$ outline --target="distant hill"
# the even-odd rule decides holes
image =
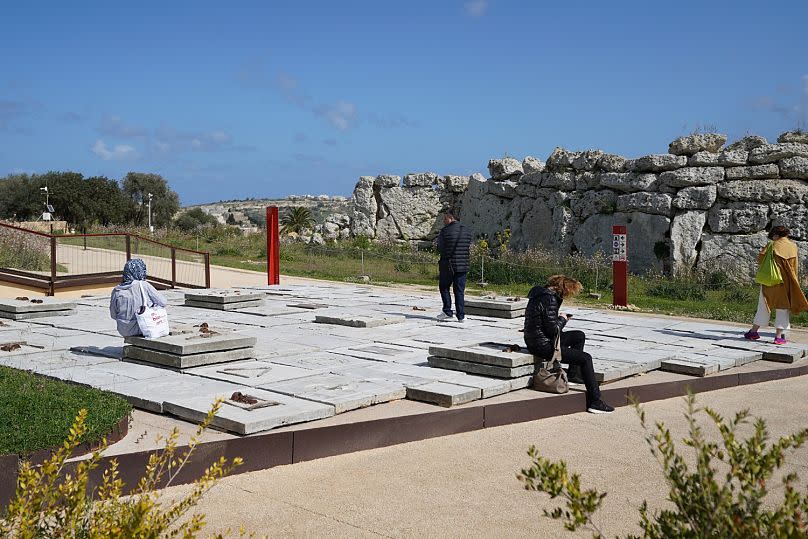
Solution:
[[[213,216],[222,224],[227,223],[229,216],[233,215],[232,221],[243,227],[256,226],[261,228],[265,226],[266,206],[277,206],[281,217],[293,207],[305,207],[309,208],[316,223],[323,223],[328,216],[335,214],[349,214],[350,199],[343,196],[313,195],[294,195],[281,199],[261,199],[233,200],[197,205],[185,206],[183,210],[198,208]]]

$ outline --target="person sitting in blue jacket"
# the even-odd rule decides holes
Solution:
[[[124,337],[142,335],[135,316],[140,312],[144,305],[165,307],[167,303],[166,298],[155,289],[151,284],[146,281],[146,266],[144,261],[140,259],[132,259],[127,261],[123,269],[123,281],[113,289],[110,301],[110,317],[116,320],[118,333]],[[144,301],[144,292],[147,296]]]

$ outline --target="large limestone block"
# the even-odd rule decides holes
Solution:
[[[597,168],[607,172],[622,172],[625,170],[625,166],[627,159],[619,155],[613,154],[604,154],[598,159]]]
[[[706,211],[687,211],[675,216],[672,222],[670,238],[672,266],[675,274],[689,274],[695,264],[698,254],[696,247],[701,238],[702,233],[707,217]]]
[[[599,176],[596,172],[584,171],[582,172],[578,172],[575,177],[575,189],[578,191],[584,191],[597,188],[598,186]]]
[[[702,236],[702,242],[697,264],[697,269],[702,272],[722,271],[735,280],[744,281],[752,278],[757,270],[757,255],[769,240],[764,232],[748,235],[713,234],[706,232]]]
[[[552,236],[554,249],[558,252],[567,253],[571,251],[575,231],[577,227],[577,221],[569,208],[562,205],[554,206],[553,213],[553,223]]]
[[[481,235],[493,238],[497,232],[504,230],[509,224],[513,209],[512,200],[488,194],[484,192],[480,195],[480,190],[485,189],[485,181],[481,182],[472,179],[469,183],[469,189],[461,196],[461,204],[463,208],[463,223],[470,228],[475,236]]]
[[[549,232],[553,229],[553,209],[549,203],[543,199],[526,199],[523,205],[528,204],[521,223],[518,238],[515,232],[512,238],[520,248],[535,247],[552,248],[554,244],[554,239]]]
[[[677,194],[673,201],[673,206],[678,209],[701,210],[709,209],[714,203],[717,197],[717,189],[715,185],[710,185],[701,187],[687,187],[680,190]]]
[[[670,216],[672,212],[672,198],[669,194],[659,193],[639,192],[618,196],[616,200],[616,208],[618,212],[628,212],[639,211],[645,213]]]
[[[616,205],[617,195],[612,191],[604,188],[603,190],[581,191],[574,193],[570,200],[570,207],[574,215],[583,220],[592,215],[598,213],[614,213]]]
[[[611,257],[612,249],[612,225],[626,225],[628,232],[628,255],[630,271],[640,273],[651,269],[662,270],[662,261],[656,257],[654,248],[657,243],[665,241],[665,237],[669,230],[671,220],[667,217],[636,212],[634,213],[616,213],[612,215],[595,214],[591,216],[578,226],[574,234],[574,245],[583,256],[592,257],[597,251]]]
[[[574,190],[576,183],[575,174],[571,172],[546,172],[542,174],[541,187],[552,188],[569,191]]]
[[[516,188],[518,184],[509,180],[504,180],[502,181],[490,181],[486,182],[487,188],[487,192],[492,195],[512,199],[518,196]]]
[[[676,155],[684,155],[689,156],[701,151],[718,152],[726,142],[727,138],[726,135],[714,133],[709,133],[705,134],[695,134],[678,138],[669,144],[669,153]]]
[[[524,174],[539,173],[544,171],[545,166],[544,162],[532,156],[526,156],[522,163],[522,167]]]
[[[769,221],[769,206],[765,204],[742,202],[730,202],[724,205],[716,205],[709,211],[708,218],[709,227],[713,232],[734,234],[741,233],[747,234],[764,230]]]
[[[740,149],[734,150],[725,150],[719,153],[715,153],[703,151],[690,156],[688,160],[688,166],[742,166],[746,165],[748,157],[748,151]]]
[[[401,179],[399,176],[389,175],[380,175],[375,177],[374,182],[374,186],[380,188],[386,188],[397,187],[401,184]]]
[[[437,217],[441,210],[441,204],[437,192],[430,187],[415,187],[403,188],[397,186],[380,190],[380,199],[387,213],[398,231],[398,239],[410,240],[415,239],[429,239],[434,236],[439,225]]]
[[[439,185],[448,192],[455,193],[462,193],[468,188],[469,180],[468,176],[447,175],[438,180]]]
[[[785,132],[780,135],[777,139],[778,143],[795,143],[808,144],[808,131],[798,130],[793,131]]]
[[[724,169],[721,167],[689,167],[661,173],[659,177],[661,183],[674,187],[684,187],[716,184],[724,179]]]
[[[625,170],[637,172],[659,172],[673,170],[686,166],[688,161],[687,157],[682,155],[660,154],[653,154],[625,162]]]
[[[403,187],[430,187],[436,184],[438,179],[438,175],[432,172],[427,172],[425,173],[413,173],[405,175],[403,181]]]
[[[741,150],[748,152],[755,148],[768,144],[767,138],[757,135],[749,135],[731,144],[726,148],[728,151]]]
[[[598,175],[598,185],[623,192],[652,191],[657,191],[658,177],[656,174],[644,173],[629,173],[607,172]]]
[[[770,202],[779,202],[793,204],[798,204],[808,200],[808,182],[797,180],[738,180],[734,181],[723,182],[717,185],[717,193],[720,198],[735,201]]]
[[[572,152],[560,147],[556,147],[546,161],[545,170],[564,170],[572,167],[572,163],[579,154],[579,152]]]
[[[749,163],[762,164],[774,163],[782,159],[793,157],[808,157],[808,144],[804,144],[792,142],[786,143],[768,144],[756,148],[749,152]]]
[[[527,185],[538,186],[541,184],[542,176],[543,172],[533,172],[525,174],[519,178],[519,185]]]
[[[575,170],[584,171],[591,171],[595,169],[600,159],[604,154],[601,150],[587,150],[576,155],[572,162],[572,166]]]
[[[350,229],[353,236],[363,235],[371,238],[375,237],[375,228],[377,209],[377,202],[373,190],[374,177],[366,176],[361,176],[355,187],[352,198],[352,215]]]
[[[760,179],[777,178],[779,175],[779,167],[775,164],[766,164],[766,165],[735,167],[727,168],[725,174],[726,180],[751,179]]]
[[[779,163],[780,173],[783,178],[803,179],[808,179],[808,158],[804,157],[791,157],[781,160]]]
[[[524,173],[522,163],[514,158],[506,157],[502,159],[493,159],[488,162],[488,169],[492,179],[497,181],[511,178],[514,176],[519,176]]]
[[[790,230],[790,237],[794,239],[804,240],[808,240],[808,208],[804,205],[790,205],[779,203],[771,204],[771,214],[772,226],[784,225]]]

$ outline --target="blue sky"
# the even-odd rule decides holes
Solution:
[[[163,174],[185,205],[223,199],[327,193],[349,195],[359,175],[432,171],[442,174],[486,173],[487,160],[505,155],[547,157],[556,145],[576,149],[598,148],[632,157],[665,151],[671,139],[708,126],[735,139],[752,132],[773,140],[781,131],[808,126],[808,1],[756,2],[534,2],[510,0],[312,1],[252,2],[29,2],[3,8],[0,56],[0,174],[69,170],[121,179],[129,170]]]

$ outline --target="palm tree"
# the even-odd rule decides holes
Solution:
[[[299,207],[293,207],[281,220],[282,227],[281,231],[284,235],[293,232],[298,234],[303,230],[311,227],[314,221],[308,208],[297,206]]]

